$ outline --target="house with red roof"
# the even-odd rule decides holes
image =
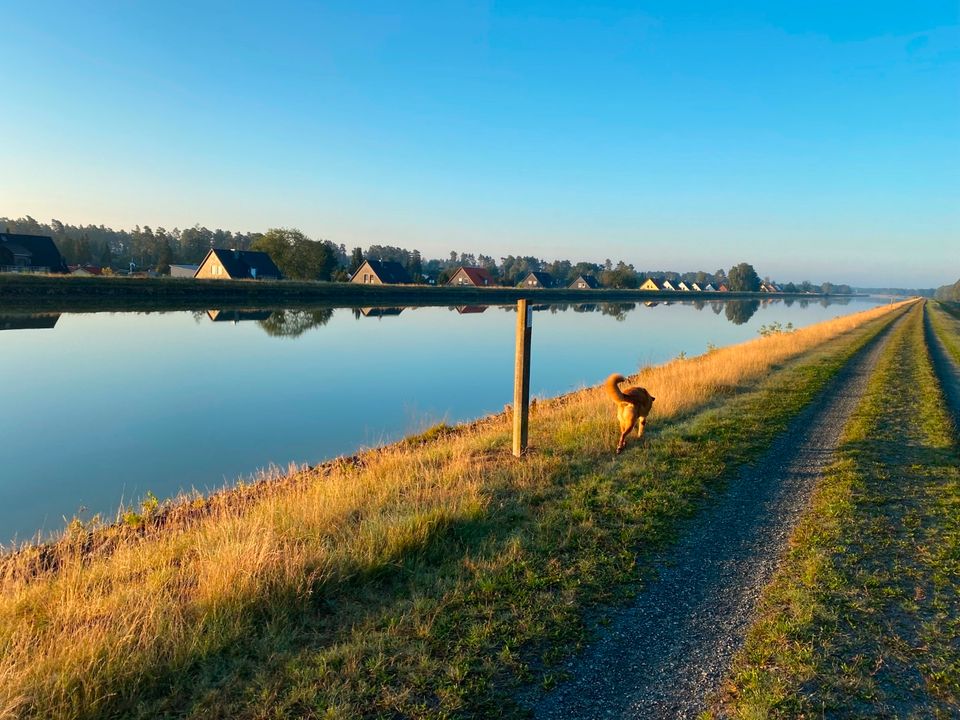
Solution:
[[[468,286],[483,287],[492,286],[495,284],[492,276],[486,268],[464,266],[459,268],[447,283],[448,286]]]

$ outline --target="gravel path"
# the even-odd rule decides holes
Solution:
[[[612,623],[588,649],[567,664],[573,678],[557,687],[533,708],[536,718],[696,718],[722,680],[752,618],[755,603],[785,550],[789,534],[807,504],[814,483],[831,460],[842,430],[858,401],[889,334],[889,328],[864,348],[833,378],[825,391],[805,409],[756,465],[749,467],[684,528],[680,541],[654,561],[661,570],[630,607],[616,612]]]
[[[924,316],[924,333],[934,367],[944,393],[948,408],[954,419],[954,424],[957,430],[960,431],[960,366],[948,352],[934,332],[930,323],[929,312],[925,307]]]

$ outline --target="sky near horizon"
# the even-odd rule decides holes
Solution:
[[[0,72],[5,98],[0,120],[0,216],[114,226],[188,227],[196,224],[240,231],[286,226],[351,247],[388,244],[420,249],[428,258],[458,251],[597,261],[623,259],[640,269],[713,270],[745,260],[773,279],[916,287],[953,283],[960,275],[960,6],[949,2],[599,2],[209,2],[0,2],[4,44]]]

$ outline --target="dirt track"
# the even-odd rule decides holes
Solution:
[[[616,613],[612,623],[591,647],[567,664],[573,678],[544,697],[533,709],[536,718],[695,718],[704,710],[706,700],[718,688],[752,618],[755,603],[783,555],[790,532],[806,506],[815,481],[830,462],[845,425],[860,398],[889,334],[889,326],[839,372],[822,394],[798,416],[758,464],[748,468],[684,528],[680,541],[654,562],[662,570],[631,606]]]

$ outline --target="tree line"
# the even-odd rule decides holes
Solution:
[[[951,285],[945,285],[937,288],[934,294],[934,297],[939,300],[951,302],[960,302],[960,280]]]
[[[395,261],[402,265],[416,283],[444,284],[462,266],[484,267],[499,285],[515,286],[532,271],[548,273],[559,286],[569,286],[579,275],[593,275],[604,288],[637,289],[647,278],[718,286],[722,283],[734,291],[755,291],[760,289],[761,278],[750,263],[740,263],[727,270],[680,272],[668,270],[639,270],[626,261],[606,259],[601,263],[560,259],[548,261],[533,256],[509,255],[498,259],[488,255],[451,251],[447,257],[426,259],[418,250],[379,244],[351,249],[323,239],[314,240],[295,228],[275,228],[262,232],[235,232],[196,225],[187,229],[137,226],[132,230],[116,230],[100,225],[70,225],[55,219],[45,224],[29,216],[17,219],[0,218],[0,225],[6,232],[51,235],[69,265],[93,265],[125,271],[131,268],[168,273],[171,264],[199,264],[211,247],[266,251],[285,276],[292,279],[347,281],[365,260]],[[805,281],[779,284],[783,291],[822,294],[850,294],[850,286],[826,282],[819,285]]]

